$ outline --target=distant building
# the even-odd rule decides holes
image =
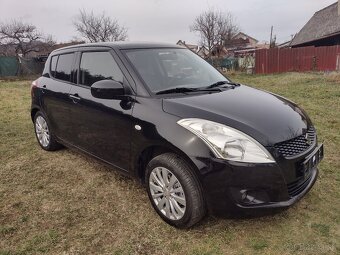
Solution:
[[[180,40],[175,44],[183,46],[189,49],[203,58],[205,58],[207,57],[209,53],[208,49],[206,49],[206,47],[193,44],[189,44],[184,41]]]
[[[228,49],[241,48],[245,49],[246,48],[255,48],[258,42],[258,40],[242,32],[237,33],[232,39],[225,42],[225,47]]]
[[[340,45],[340,0],[339,1],[315,13],[314,15],[301,30],[293,39],[291,45],[293,47],[316,46],[325,46]]]
[[[211,57],[214,58],[239,57],[239,56],[254,55],[256,50],[257,49],[269,48],[269,44],[258,44],[258,40],[242,32],[236,34],[232,39],[225,42],[225,45],[215,45],[211,50]],[[209,57],[209,50],[205,47],[186,43],[185,41],[179,40],[176,45],[181,45],[191,50],[202,57],[205,58]]]
[[[242,32],[237,33],[232,39],[225,42],[225,47],[228,53],[228,55],[237,56],[235,57],[241,56],[250,55],[254,54],[256,49],[260,48],[264,48],[267,46],[263,44],[258,44],[259,42],[258,40]]]
[[[292,42],[292,40],[288,40],[290,41],[287,41],[283,43],[277,45],[278,48],[290,48],[290,46]]]

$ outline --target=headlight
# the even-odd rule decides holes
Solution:
[[[251,137],[233,128],[207,120],[191,118],[193,119],[183,119],[177,122],[178,124],[195,134],[205,142],[209,146],[216,156],[216,157],[228,160],[240,162],[259,163],[273,163],[275,161],[268,151],[259,143]]]

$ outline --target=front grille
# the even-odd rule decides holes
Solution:
[[[309,149],[311,146],[315,144],[316,140],[316,134],[315,129],[312,127],[308,129],[306,133],[295,138],[279,143],[275,144],[274,147],[285,157],[291,157],[302,153]]]
[[[287,184],[288,192],[289,196],[292,197],[297,196],[299,194],[307,187],[311,180],[312,176],[312,173],[309,177],[304,180],[302,179],[304,178],[299,178],[299,179],[289,184]]]

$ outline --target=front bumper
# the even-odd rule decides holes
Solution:
[[[217,159],[196,159],[201,166],[206,165],[204,171],[200,170],[203,175],[201,180],[209,211],[213,214],[219,216],[239,217],[246,216],[261,215],[283,210],[289,207],[301,199],[312,187],[316,181],[318,174],[317,166],[313,166],[309,171],[307,176],[301,177],[292,183],[292,179],[288,179],[291,174],[286,172],[297,172],[297,168],[286,169],[282,170],[279,163],[265,164],[255,164],[231,162],[227,162]],[[306,154],[297,160],[304,161],[311,153]]]
[[[315,168],[311,170],[311,178],[309,179],[307,184],[301,192],[297,195],[285,201],[276,202],[258,203],[254,203],[249,205],[249,206],[238,202],[237,204],[235,205],[241,209],[246,209],[244,210],[251,209],[283,209],[287,208],[291,206],[297,202],[304,196],[308,193],[315,183],[318,175],[318,170],[319,169]]]

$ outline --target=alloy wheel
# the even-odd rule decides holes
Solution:
[[[47,123],[45,119],[41,116],[38,116],[36,119],[35,124],[35,128],[37,137],[39,142],[43,147],[47,147],[49,145],[50,141],[50,135]]]

